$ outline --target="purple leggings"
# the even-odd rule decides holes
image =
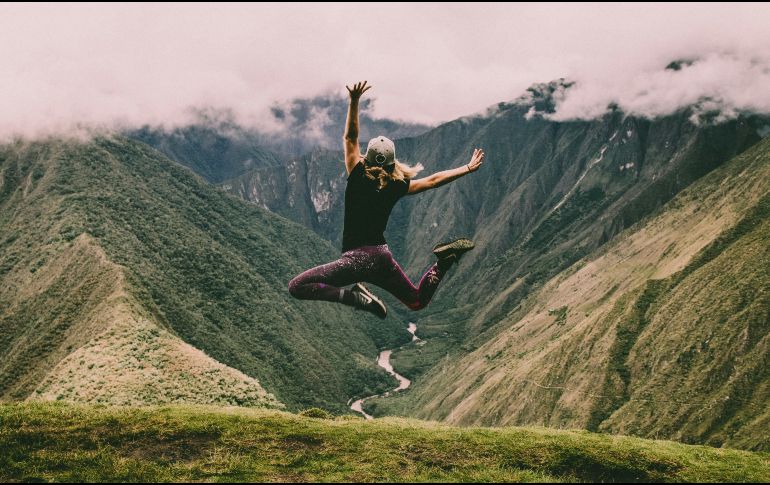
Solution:
[[[343,287],[358,282],[368,282],[380,287],[392,294],[412,310],[423,309],[429,302],[445,272],[435,262],[421,278],[418,287],[415,287],[392,256],[387,244],[372,246],[363,246],[344,252],[340,259],[312,268],[300,274],[291,280],[288,287],[291,295],[299,299],[338,302],[342,301]]]

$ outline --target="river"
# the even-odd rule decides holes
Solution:
[[[397,392],[408,388],[412,384],[410,380],[395,372],[390,362],[390,358],[394,350],[383,350],[379,355],[377,364],[398,380],[399,385],[392,390],[378,395],[371,396],[354,401],[350,407],[354,411],[362,415],[368,420],[374,419],[373,417],[364,412],[362,406],[365,401],[377,397],[385,397],[389,396],[391,392]],[[416,324],[410,322],[407,329],[412,335],[412,342],[420,342],[421,340],[415,335],[417,328]]]

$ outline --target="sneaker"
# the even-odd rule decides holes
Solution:
[[[474,248],[475,244],[470,239],[464,238],[460,238],[449,242],[437,244],[433,249],[433,253],[437,256],[439,260],[455,260],[452,262],[459,262],[460,257],[466,252]]]
[[[377,297],[361,283],[357,283],[349,290],[353,293],[355,300],[355,308],[367,311],[374,314],[380,318],[385,320],[387,313],[387,309],[383,302]]]

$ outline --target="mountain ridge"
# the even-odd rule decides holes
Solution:
[[[375,321],[325,302],[297,302],[285,290],[291,275],[315,264],[319,255],[333,255],[334,249],[303,227],[222,193],[146,145],[117,136],[88,142],[70,141],[20,142],[0,147],[0,224],[4,236],[0,243],[0,276],[4,292],[0,292],[0,343],[4,353],[12,349],[19,357],[5,360],[0,376],[0,396],[23,400],[35,390],[45,374],[71,354],[89,344],[85,334],[75,330],[87,320],[90,311],[122,286],[131,295],[110,300],[127,306],[120,316],[146,340],[127,347],[120,331],[112,341],[94,346],[106,348],[105,359],[134,369],[145,364],[142,378],[167,357],[199,360],[182,341],[232,369],[221,376],[226,386],[245,403],[256,390],[254,376],[279,401],[294,409],[318,405],[342,411],[349,397],[386,389],[391,378],[373,362],[379,345],[410,338],[397,320]],[[48,267],[68,250],[68,268],[39,299],[23,298],[20,292],[32,292],[50,272]],[[62,364],[63,373],[80,382],[92,363],[86,355],[82,366]],[[20,380],[20,374],[38,362],[47,362],[47,372]],[[194,379],[204,375],[215,389],[218,382],[201,370]],[[252,377],[243,389],[238,372]],[[11,393],[8,388],[26,381],[25,387]],[[208,370],[221,374],[224,370],[213,363]],[[146,361],[136,364],[135,355],[145,355]],[[102,319],[100,329],[116,322]],[[79,337],[68,344],[67,335]],[[74,397],[70,391],[56,395]],[[102,379],[102,393],[109,385]],[[74,385],[64,382],[65,392]]]

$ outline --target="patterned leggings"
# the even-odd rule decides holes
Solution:
[[[346,291],[343,287],[358,282],[368,282],[380,287],[392,294],[413,311],[424,308],[429,302],[446,271],[434,263],[421,278],[418,287],[415,287],[392,256],[387,244],[373,246],[364,246],[344,252],[340,259],[312,268],[298,275],[289,282],[289,291],[295,298],[307,300],[321,300],[333,302],[341,302]]]

